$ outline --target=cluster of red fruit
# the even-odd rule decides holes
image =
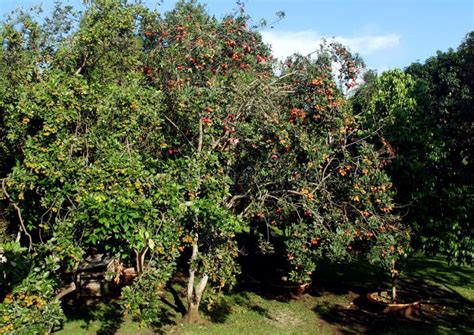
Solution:
[[[298,119],[304,120],[306,116],[306,114],[304,110],[297,108],[292,108],[290,112],[290,117],[288,121],[289,123],[293,123]]]
[[[176,29],[177,33],[178,32],[176,36],[176,41],[179,42],[188,34],[183,26],[177,26]]]

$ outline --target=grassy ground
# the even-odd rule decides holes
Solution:
[[[401,287],[415,292],[423,298],[422,315],[419,320],[409,320],[384,316],[375,313],[369,308],[363,298],[367,292],[383,288],[383,280],[381,274],[373,272],[373,268],[359,264],[347,265],[324,264],[320,266],[317,278],[310,292],[297,299],[289,299],[287,295],[276,292],[265,285],[257,283],[248,283],[244,290],[223,297],[217,307],[211,312],[203,310],[203,323],[198,325],[188,325],[182,322],[183,307],[180,298],[183,290],[177,283],[164,299],[164,303],[168,306],[165,316],[154,329],[140,329],[137,323],[121,316],[116,306],[112,304],[100,304],[94,308],[86,308],[72,312],[68,321],[58,334],[152,334],[156,333],[173,334],[273,334],[470,334],[474,334],[474,269],[450,266],[441,258],[427,258],[423,256],[417,256],[409,261],[401,281]]]

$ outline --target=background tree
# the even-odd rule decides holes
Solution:
[[[472,213],[474,213],[474,170],[472,153],[474,149],[473,142],[474,129],[473,92],[473,74],[472,65],[474,50],[473,45],[474,35],[471,31],[456,51],[440,52],[434,57],[430,58],[423,64],[413,64],[406,69],[422,88],[417,93],[416,99],[423,114],[428,115],[432,125],[431,129],[436,139],[429,151],[434,156],[439,157],[435,165],[427,165],[425,171],[431,176],[430,180],[420,178],[422,182],[418,189],[400,192],[403,199],[410,200],[421,210],[411,211],[408,217],[423,237],[421,241],[423,248],[431,253],[441,252],[446,254],[453,260],[471,263],[474,255],[474,241],[472,237]],[[432,210],[433,206],[437,208],[436,212]]]
[[[354,86],[362,64],[359,58],[337,43],[332,43],[322,47],[312,58],[299,56],[288,59],[283,65],[280,77],[274,80],[279,84],[268,94],[275,97],[272,108],[261,122],[261,129],[259,142],[245,141],[247,147],[241,163],[246,164],[252,161],[255,174],[243,181],[251,190],[247,205],[254,229],[260,233],[262,244],[284,259],[290,280],[300,283],[308,282],[319,261],[323,258],[339,261],[363,255],[369,256],[371,261],[393,268],[393,262],[407,254],[408,231],[399,225],[398,216],[391,214],[393,210],[391,182],[383,170],[385,159],[366,139],[370,136],[377,136],[361,131],[360,116],[354,114],[343,93]],[[340,67],[339,82],[333,75],[333,67]]]
[[[429,58],[424,64],[416,63],[409,66],[404,73],[398,70],[387,72],[367,83],[357,92],[353,100],[355,108],[365,115],[372,115],[377,122],[367,122],[367,127],[372,130],[377,129],[390,145],[394,158],[393,163],[388,169],[395,184],[398,202],[409,206],[404,217],[405,224],[413,228],[417,237],[413,245],[430,253],[445,253],[452,260],[471,263],[473,252],[472,228],[473,198],[472,140],[473,136],[472,83],[472,46],[473,34],[469,33],[457,51],[440,52],[434,57]]]

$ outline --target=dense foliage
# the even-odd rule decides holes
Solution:
[[[279,64],[242,9],[220,20],[208,15],[204,7],[193,1],[180,1],[172,11],[162,15],[139,4],[116,0],[89,1],[83,14],[59,5],[48,20],[38,20],[34,13],[20,12],[2,24],[0,55],[0,140],[2,201],[8,221],[2,234],[1,267],[5,281],[1,283],[2,333],[15,333],[34,325],[34,332],[48,332],[62,320],[58,291],[75,281],[77,269],[86,257],[109,254],[119,263],[112,275],[117,283],[123,283],[121,268],[134,268],[137,278],[121,290],[123,311],[144,323],[156,322],[162,310],[160,295],[163,287],[177,272],[187,274],[188,321],[196,321],[201,300],[205,297],[211,307],[217,291],[234,286],[238,279],[239,241],[260,253],[271,253],[280,259],[291,282],[308,283],[320,260],[345,261],[364,257],[396,277],[399,262],[410,253],[410,227],[402,225],[393,201],[395,193],[385,168],[394,157],[390,145],[378,130],[392,126],[408,111],[419,111],[412,102],[415,92],[411,77],[397,71],[378,78],[375,87],[364,86],[357,105],[347,99],[363,68],[362,60],[338,43],[324,43],[312,57],[294,56]],[[397,164],[410,163],[408,156]]]
[[[404,222],[415,230],[415,246],[431,253],[444,253],[453,261],[471,263],[473,258],[474,242],[472,235],[473,196],[474,175],[472,152],[474,152],[473,141],[473,75],[472,70],[474,33],[470,33],[456,51],[440,52],[434,57],[428,59],[424,64],[414,63],[403,72],[399,70],[387,72],[378,77],[368,76],[366,83],[359,90],[354,98],[355,108],[370,110],[365,115],[371,118],[375,115],[379,115],[375,122],[366,123],[370,130],[378,129],[391,147],[394,159],[388,170],[396,186],[398,202],[406,206]]]
[[[473,70],[474,44],[474,33],[470,32],[458,49],[439,53],[422,64],[413,64],[406,69],[407,74],[411,74],[419,87],[416,97],[421,112],[429,121],[419,120],[424,123],[419,132],[426,133],[426,129],[431,129],[432,133],[425,135],[425,143],[431,143],[425,152],[433,159],[427,159],[423,167],[408,163],[410,155],[402,160],[395,173],[402,169],[412,172],[417,181],[409,187],[400,186],[401,199],[412,201],[417,210],[411,210],[408,218],[416,228],[422,238],[420,243],[428,252],[440,252],[448,254],[450,258],[457,261],[471,263],[474,256],[473,222],[474,204],[474,163],[473,159],[474,145],[474,75]],[[422,170],[429,171],[426,178]],[[407,155],[415,154],[407,149]]]

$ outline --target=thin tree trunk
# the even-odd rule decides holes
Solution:
[[[136,270],[139,275],[141,272],[140,261],[140,257],[138,252],[135,248],[134,250],[135,256]]]
[[[141,272],[143,272],[145,268],[145,257],[149,249],[147,246],[142,252],[140,256],[140,262]]]
[[[197,151],[200,152],[202,151],[203,141],[203,124],[201,118],[199,121],[199,133],[198,144]]]
[[[208,275],[204,275],[201,279],[197,287],[193,287],[192,290],[191,296],[188,295],[188,309],[186,319],[188,323],[195,323],[200,320],[199,309],[201,298],[207,284],[208,279]],[[189,284],[188,287],[189,290]]]
[[[394,304],[397,300],[397,287],[396,289],[397,284],[398,272],[396,268],[396,264],[397,263],[393,262],[392,271],[392,289],[391,287],[392,302],[394,302]]]
[[[199,284],[195,287],[195,271],[196,271],[194,262],[197,258],[198,254],[198,235],[196,234],[193,244],[192,255],[191,254],[189,273],[187,292],[187,302],[188,308],[187,312],[186,319],[188,323],[194,323],[198,322],[200,318],[199,313],[199,307],[202,296],[207,284],[208,280],[208,274],[203,275],[199,282]]]
[[[392,284],[392,301],[395,303],[397,300],[397,294],[396,283],[395,280]]]
[[[137,274],[141,274],[143,272],[144,268],[144,263],[146,254],[148,251],[149,250],[147,246],[143,251],[139,252],[135,249],[134,250],[135,254],[135,258]]]

